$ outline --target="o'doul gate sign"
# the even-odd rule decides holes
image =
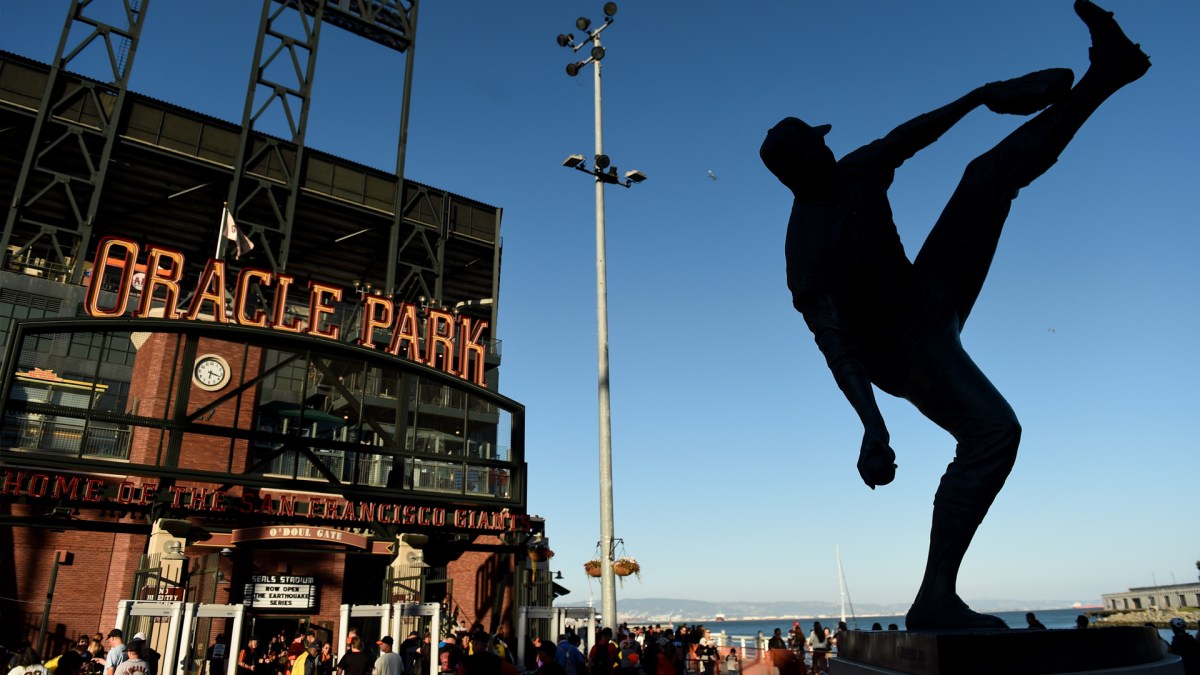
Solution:
[[[312,610],[316,607],[317,587],[314,576],[265,575],[252,576],[252,581],[245,586],[245,605],[253,609],[276,610]]]

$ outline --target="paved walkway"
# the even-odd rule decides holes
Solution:
[[[744,665],[743,675],[770,675],[770,670],[766,662],[767,661],[759,660]]]
[[[743,662],[743,671],[742,675],[770,675],[774,672],[779,672],[770,668],[764,659],[759,661]],[[811,674],[812,672],[811,667],[806,666],[806,671]]]

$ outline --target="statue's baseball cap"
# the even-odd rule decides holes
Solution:
[[[787,117],[780,121],[775,127],[789,126],[801,128],[819,136],[824,137],[831,129],[831,124],[826,124],[813,126],[795,117]]]
[[[759,155],[765,166],[785,184],[795,189],[797,150],[806,148],[813,149],[824,145],[824,137],[832,128],[828,124],[813,126],[795,117],[787,117],[780,121],[768,131],[759,149]]]

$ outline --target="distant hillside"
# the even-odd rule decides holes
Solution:
[[[839,616],[841,604],[820,601],[730,602],[713,602],[679,599],[649,598],[620,599],[618,609],[621,621],[632,623],[696,621],[712,621],[718,613],[728,620],[771,618],[810,617],[815,618]],[[1012,611],[1043,610],[1070,607],[1073,602],[1064,600],[1036,601],[986,599],[970,601],[971,606],[981,611]],[[895,604],[855,603],[853,609],[856,616],[889,615],[905,614],[909,607],[908,603]]]

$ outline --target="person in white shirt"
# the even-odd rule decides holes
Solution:
[[[34,649],[30,647],[24,647],[18,654],[16,666],[8,671],[8,675],[47,675],[47,671]]]
[[[390,636],[384,636],[377,643],[380,649],[380,655],[376,660],[374,666],[374,675],[401,675],[404,670],[403,660],[400,654],[393,651],[394,639]]]

